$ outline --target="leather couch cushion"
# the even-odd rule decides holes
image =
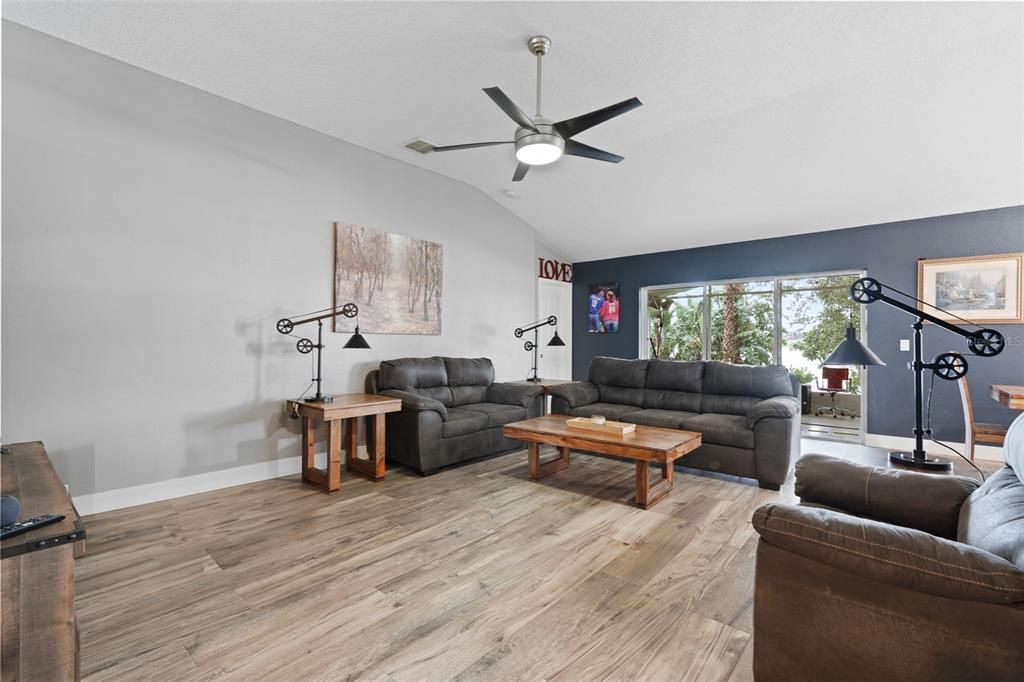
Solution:
[[[570,408],[568,412],[569,416],[583,416],[602,415],[611,420],[617,421],[621,421],[623,415],[637,411],[637,407],[632,405],[626,405],[601,402],[598,402],[574,408]]]
[[[720,414],[701,414],[684,419],[682,426],[683,430],[696,431],[702,433],[702,443],[708,443],[750,449],[754,448],[754,435],[753,430],[747,428],[744,417],[740,415]]]
[[[598,386],[601,401],[605,402],[643,407],[644,389],[648,364],[648,360],[628,360],[604,357],[595,357],[590,364],[589,375],[590,382]]]
[[[453,402],[452,392],[448,385],[447,370],[443,359],[439,357],[427,358],[403,358],[381,362],[378,377],[379,390],[407,390],[439,401],[446,406],[452,406]]]
[[[960,510],[958,536],[959,541],[989,552],[1009,561],[1024,571],[1024,485],[1009,465],[991,476],[967,498]]]
[[[702,387],[705,394],[745,396],[763,399],[781,395],[794,395],[793,388],[788,370],[782,366],[756,366],[737,365],[716,361],[705,362],[704,382]],[[711,411],[704,408],[704,412]]]
[[[754,406],[761,402],[760,398],[738,395],[703,394],[701,398],[701,412],[705,413],[735,416],[745,416]]]
[[[705,362],[685,362],[661,360],[650,360],[647,376],[644,403],[644,408],[694,412],[700,412],[701,394]]]
[[[452,404],[455,406],[462,406],[486,401],[488,389],[488,385],[473,385],[469,386],[453,386],[450,388],[452,395]]]
[[[453,407],[448,409],[448,417],[442,425],[442,436],[446,438],[465,435],[487,429],[489,420],[487,414],[462,407]]]
[[[484,402],[476,403],[465,405],[464,409],[485,414],[488,418],[488,428],[503,426],[512,422],[524,420],[528,418],[528,411],[526,407]]]
[[[702,391],[706,363],[700,361],[694,362],[675,361],[654,359],[649,361],[646,383],[646,388],[698,393]]]
[[[447,371],[447,382],[451,387],[482,385],[486,387],[494,382],[495,373],[491,360],[486,358],[446,358],[443,361]]]
[[[703,395],[699,393],[647,388],[644,392],[644,407],[648,408],[692,412],[699,412]]]
[[[694,412],[657,409],[645,409],[639,411],[629,412],[622,416],[621,421],[648,426],[675,429],[681,429],[683,422],[686,418],[699,416]]]

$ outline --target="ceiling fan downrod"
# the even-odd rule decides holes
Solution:
[[[543,118],[541,110],[542,98],[542,62],[543,56],[547,54],[551,46],[551,40],[545,36],[534,36],[528,40],[527,44],[530,52],[536,56],[537,60],[536,93],[536,112],[535,117],[539,119]]]

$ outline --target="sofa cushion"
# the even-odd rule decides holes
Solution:
[[[451,386],[450,388],[452,395],[452,404],[455,406],[462,406],[486,401],[488,389],[488,385],[472,385],[468,386]]]
[[[754,448],[754,432],[746,427],[745,417],[740,415],[720,414],[701,414],[683,419],[682,429],[700,432],[702,436],[702,443],[708,443],[750,449]]]
[[[652,409],[644,409],[638,411],[626,413],[621,417],[621,421],[648,426],[675,429],[681,429],[683,422],[686,418],[699,416],[698,413],[672,410]]]
[[[487,429],[489,420],[488,415],[482,412],[469,410],[463,407],[450,407],[448,411],[448,417],[444,422],[442,428],[442,436],[446,438],[460,436]]]
[[[631,405],[642,408],[644,399],[644,389],[648,364],[648,360],[628,360],[605,357],[595,357],[591,362],[589,372],[589,381],[598,386],[601,402]]]
[[[453,402],[452,392],[448,384],[448,378],[444,360],[438,356],[427,358],[403,358],[381,362],[378,375],[378,385],[380,390],[392,389],[410,391],[439,401],[446,406],[451,406]]]
[[[605,416],[608,420],[620,421],[623,415],[629,413],[637,411],[637,407],[633,405],[627,405],[599,402],[578,407],[570,408],[568,412],[569,416],[583,416],[588,417],[594,415],[600,415]]]
[[[760,398],[748,396],[734,395],[704,394],[701,398],[701,413],[717,414],[746,417],[750,410],[761,402]]]
[[[700,412],[701,394],[705,362],[687,362],[660,360],[650,360],[647,374],[644,407],[658,409],[695,412]]]
[[[1010,466],[1006,466],[988,478],[985,483],[972,493],[963,504],[960,511],[957,539],[962,542],[987,551],[1011,562],[1019,568],[1024,569],[1024,485]]]
[[[443,361],[447,371],[447,382],[451,387],[480,385],[487,386],[494,382],[495,373],[491,360],[487,358],[446,358]]]
[[[702,389],[705,394],[748,396],[764,399],[780,395],[795,395],[788,370],[782,366],[748,366],[716,361],[706,362]]]
[[[525,407],[494,403],[482,402],[470,404],[465,405],[464,409],[485,414],[488,418],[488,427],[490,428],[502,426],[517,421],[528,419],[528,411]]]

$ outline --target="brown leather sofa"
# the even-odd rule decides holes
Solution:
[[[752,522],[760,537],[757,552],[754,617],[754,677],[761,682],[831,682],[899,680],[905,682],[1015,682],[1024,679],[1024,414],[1011,425],[1004,448],[1007,465],[981,484],[968,478],[869,467],[822,455],[806,455],[796,464],[796,490],[802,505],[767,504],[756,510]]]

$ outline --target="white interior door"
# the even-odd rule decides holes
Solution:
[[[538,278],[538,319],[543,319],[554,314],[558,320],[557,329],[560,337],[565,343],[565,347],[552,347],[546,345],[555,331],[549,327],[541,328],[539,343],[538,376],[543,379],[572,379],[572,283]]]

